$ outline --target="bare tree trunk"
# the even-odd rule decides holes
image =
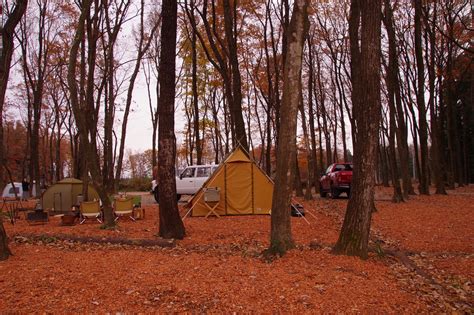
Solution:
[[[324,172],[323,162],[324,156],[322,146],[323,141],[322,138],[322,133],[323,135],[321,120],[322,112],[320,104],[324,101],[324,97],[323,92],[321,88],[321,76],[319,64],[320,60],[317,53],[316,55],[316,61],[317,65],[316,72],[316,76],[317,82],[315,82],[315,87],[318,86],[318,90],[315,89],[315,98],[317,102],[316,111],[317,120],[318,128],[319,152],[318,159],[319,157],[319,166],[318,173]],[[320,185],[317,185],[318,192],[320,189]]]
[[[214,125],[213,131],[215,139],[215,153],[214,160],[215,164],[219,164],[219,154],[222,150],[221,141],[221,136],[219,128],[218,111],[217,105],[216,102],[216,93],[217,93],[216,89],[213,89],[211,93],[211,102],[212,108],[211,108]]]
[[[40,167],[40,158],[44,156],[40,152],[40,135],[39,133],[42,108],[43,104],[44,84],[48,67],[49,35],[50,31],[47,27],[46,22],[46,17],[48,13],[48,1],[43,2],[37,2],[39,15],[37,29],[37,51],[33,54],[29,53],[28,48],[28,42],[31,41],[28,27],[23,22],[20,28],[21,33],[19,39],[22,52],[22,62],[25,85],[27,86],[28,102],[28,120],[29,136],[28,141],[29,149],[28,153],[29,157],[28,162],[30,180],[32,181],[31,186],[36,186],[32,191],[40,192],[40,179],[46,175],[41,176]]]
[[[193,97],[192,99],[194,114],[194,132],[196,151],[197,164],[200,165],[202,164],[202,146],[200,136],[200,126],[199,113],[198,94],[197,79],[198,81],[197,72],[197,52],[196,45],[197,37],[196,33],[197,31],[194,27],[192,30],[191,48],[192,60],[192,93]],[[190,14],[194,16],[194,0],[191,0],[190,4],[191,10]]]
[[[94,68],[96,57],[95,43],[97,39],[95,31],[98,29],[90,24],[97,26],[97,19],[89,19],[91,4],[91,0],[85,0],[82,4],[81,15],[80,15],[74,39],[71,45],[67,76],[70,93],[71,104],[80,136],[80,140],[83,152],[85,152],[84,161],[83,178],[84,188],[83,193],[87,199],[88,172],[90,172],[92,179],[92,183],[96,189],[102,202],[104,212],[106,228],[115,228],[115,223],[111,204],[106,187],[103,185],[104,181],[101,175],[99,159],[96,140],[97,124],[97,109],[94,108]],[[76,69],[78,50],[85,33],[85,22],[87,18],[89,42],[88,61],[88,81],[86,91],[86,101],[82,104],[79,103],[78,95],[78,89],[76,79]],[[95,6],[96,13],[99,8]]]
[[[185,229],[177,208],[175,166],[176,154],[176,140],[174,132],[175,77],[176,61],[177,2],[172,0],[164,0],[162,7],[161,55],[159,71],[160,80],[159,123],[158,177],[160,178],[159,191],[160,204],[159,215],[159,235],[164,238],[168,238],[183,239],[185,235]]]
[[[289,249],[294,248],[294,242],[291,233],[290,208],[292,180],[293,175],[291,171],[291,167],[294,162],[296,147],[296,132],[298,105],[301,91],[300,87],[302,59],[304,40],[308,25],[307,16],[307,8],[309,4],[309,0],[296,0],[294,3],[293,12],[287,35],[287,54],[284,69],[284,75],[283,100],[281,108],[281,121],[278,144],[284,143],[289,145],[278,145],[277,150],[277,162],[275,183],[272,204],[271,229],[271,234],[270,247],[266,253],[283,255]]]
[[[0,218],[0,261],[7,260],[12,254],[12,253],[8,246],[8,240],[6,232],[3,223],[3,218],[4,217]]]
[[[227,108],[230,120],[232,140],[234,145],[241,144],[244,148],[248,150],[248,143],[245,128],[245,124],[242,113],[242,101],[241,80],[238,61],[237,42],[237,37],[238,33],[236,19],[237,21],[237,14],[236,3],[232,3],[232,8],[229,0],[223,1],[224,13],[224,20],[225,40],[222,39],[216,30],[216,13],[215,0],[211,0],[211,6],[212,20],[207,16],[208,6],[208,1],[204,0],[202,7],[202,11],[197,10],[201,17],[208,41],[205,41],[202,35],[197,30],[197,22],[187,9],[187,14],[193,28],[209,61],[220,74],[223,80]],[[226,141],[226,149],[228,146],[228,141]],[[209,21],[213,22],[211,26]]]
[[[150,67],[151,67],[150,63],[146,63],[146,69],[144,70],[144,74],[147,87],[147,92],[149,109],[151,117],[152,127],[152,170],[153,170],[152,174],[152,178],[156,180],[156,175],[157,175],[155,171],[157,166],[157,156],[156,141],[157,137],[158,119],[158,115],[157,108],[154,108],[153,105],[150,88],[151,82],[151,71]],[[157,82],[155,87],[156,91],[157,97],[159,93],[159,83]],[[157,104],[158,106],[158,101]]]
[[[442,152],[440,149],[440,136],[438,111],[435,107],[436,91],[435,85],[436,79],[436,73],[435,75],[436,67],[435,59],[436,49],[436,31],[437,9],[437,3],[434,1],[433,20],[431,27],[430,26],[427,17],[425,20],[425,28],[428,38],[426,42],[426,47],[429,87],[429,100],[428,104],[430,111],[431,143],[431,163],[433,172],[433,176],[436,189],[435,194],[447,194],[443,177],[443,169],[441,156]],[[425,15],[429,14],[428,10],[425,10]],[[429,49],[429,59],[428,56],[428,47]]]
[[[304,143],[304,147],[306,154],[308,168],[307,166],[307,176],[305,194],[304,193],[305,200],[312,200],[312,189],[314,182],[313,176],[314,174],[312,156],[310,146],[310,137],[308,132],[308,128],[306,122],[306,115],[303,103],[302,93],[301,97],[299,109],[300,110],[303,132]],[[311,106],[311,103],[308,104]],[[308,90],[311,91],[311,89]]]
[[[389,166],[387,160],[388,160],[387,151],[387,147],[385,142],[385,138],[382,134],[380,137],[381,141],[378,146],[379,156],[379,161],[377,164],[377,166],[380,170],[381,177],[382,183],[384,187],[388,187],[390,186],[389,179]]]
[[[310,184],[315,187],[316,191],[319,189],[319,185],[315,185],[319,176],[317,164],[316,140],[315,127],[315,118],[313,104],[313,92],[314,74],[312,46],[311,38],[308,35],[308,51],[309,63],[308,86],[308,116],[310,131],[311,141],[311,145],[310,150],[311,150],[308,170],[312,169],[312,180]],[[311,193],[311,185],[309,188]],[[317,97],[315,95],[315,100]]]
[[[415,9],[415,50],[418,80],[417,89],[417,103],[419,114],[419,125],[421,168],[421,172],[419,175],[420,181],[419,190],[420,194],[429,195],[429,185],[428,152],[428,127],[426,119],[426,109],[424,95],[424,81],[425,83],[422,43],[422,27],[421,23],[422,7],[422,0],[413,0]]]
[[[452,185],[454,189],[456,182],[460,188],[465,183],[464,176],[462,159],[463,155],[461,149],[461,140],[462,124],[459,109],[456,87],[457,83],[455,78],[456,74],[455,64],[456,60],[454,42],[451,40],[446,43],[447,54],[446,55],[445,94],[447,110],[446,116],[447,122],[447,142],[449,150],[449,159],[453,181]],[[453,13],[452,2],[446,7],[446,16],[444,17],[450,38],[454,38],[454,33],[455,21],[453,17]]]
[[[140,32],[139,43],[137,49],[137,55],[134,69],[131,76],[130,81],[127,92],[127,96],[122,124],[121,138],[120,141],[119,154],[117,162],[115,178],[115,185],[116,191],[118,188],[119,181],[121,178],[121,174],[123,165],[123,161],[125,146],[126,134],[127,130],[128,118],[130,110],[135,82],[139,72],[142,59],[148,50],[151,44],[157,30],[159,26],[160,21],[158,18],[155,22],[149,34],[147,35],[149,39],[145,39],[144,28],[144,15],[145,5],[144,0],[141,1],[140,18]]]
[[[237,4],[235,1],[231,9],[230,0],[223,0],[224,12],[224,26],[228,47],[229,57],[231,66],[232,80],[232,86],[233,104],[231,104],[231,110],[233,113],[235,128],[235,133],[236,141],[241,144],[248,153],[249,147],[245,129],[245,125],[242,113],[242,95],[241,78],[237,54],[237,31],[236,18],[237,20],[236,9]]]
[[[292,167],[293,171],[292,171],[294,175],[293,186],[294,189],[297,197],[303,197],[304,195],[302,183],[300,170],[298,160],[298,149],[296,145],[296,149],[294,153],[294,163]]]
[[[372,213],[375,209],[374,200],[374,191],[375,181],[374,170],[376,166],[376,160],[379,131],[381,102],[380,97],[380,65],[381,43],[381,0],[352,0],[349,22],[349,29],[351,49],[351,78],[353,85],[352,101],[353,105],[353,114],[357,127],[354,145],[354,174],[350,198],[339,238],[334,248],[335,253],[358,256],[364,259],[368,258],[368,245]],[[359,82],[364,84],[353,84]]]
[[[0,186],[3,187],[3,168],[6,167],[3,134],[3,119],[5,95],[9,77],[10,69],[14,47],[13,37],[16,26],[17,26],[26,10],[28,1],[26,0],[18,0],[15,7],[5,23],[4,28],[0,28],[3,42],[3,49],[0,55]],[[3,224],[3,219],[0,217],[0,261],[8,259],[11,254],[12,254],[8,246],[7,236]]]
[[[395,112],[397,123],[396,135],[397,145],[400,162],[400,170],[402,179],[403,193],[403,198],[408,199],[409,194],[412,194],[413,190],[409,168],[409,155],[407,139],[407,129],[400,92],[400,84],[398,74],[399,69],[398,54],[396,46],[396,37],[393,18],[393,10],[389,1],[385,0],[385,23],[388,35],[389,53],[389,71],[388,75],[395,94],[395,103],[396,107]]]
[[[393,189],[394,189],[393,194],[392,201],[398,203],[404,200],[399,179],[400,177],[398,165],[397,166],[395,137],[398,129],[396,123],[395,91],[397,76],[397,71],[398,71],[396,58],[397,58],[395,47],[393,47],[393,43],[389,43],[389,57],[386,80],[388,95],[387,94],[389,109],[389,153],[390,165]],[[393,31],[393,16],[392,9],[388,0],[384,0],[384,23],[387,29],[387,33],[394,32]],[[394,35],[392,33],[388,36]]]

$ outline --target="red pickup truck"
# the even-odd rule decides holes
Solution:
[[[353,167],[352,163],[335,163],[330,165],[320,179],[320,193],[321,197],[326,197],[329,192],[332,198],[338,198],[341,192],[345,192],[349,198],[350,194],[352,177],[352,171]]]

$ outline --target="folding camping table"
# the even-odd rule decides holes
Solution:
[[[220,191],[219,187],[208,187],[203,189],[204,191],[204,203],[208,209],[209,211],[205,217],[206,218],[208,218],[213,213],[216,217],[220,218],[220,216],[215,210],[219,204],[220,198]]]

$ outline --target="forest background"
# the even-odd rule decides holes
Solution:
[[[382,37],[382,116],[376,180],[385,185],[401,181],[404,194],[414,193],[412,180],[426,186],[430,182],[451,188],[474,181],[473,108],[473,12],[469,1],[423,1],[421,15],[416,18],[414,5],[409,1],[385,1]],[[288,24],[290,3],[286,1],[251,1],[229,2],[230,8],[218,1],[183,1],[178,5],[178,54],[176,112],[178,145],[177,166],[206,163],[218,163],[238,143],[243,144],[267,173],[273,176],[275,169],[275,149],[279,128],[285,43],[283,35]],[[93,101],[88,111],[89,123],[97,128],[91,135],[97,143],[102,178],[110,190],[125,189],[147,190],[157,158],[158,107],[161,9],[159,1],[98,1],[86,23],[87,36],[81,45],[79,70],[82,102]],[[84,158],[68,91],[67,60],[79,13],[74,1],[31,1],[14,35],[15,46],[11,75],[1,113],[2,158],[6,167],[0,169],[0,186],[13,179],[29,178],[40,186],[49,185],[66,177],[85,178]],[[304,186],[318,190],[317,179],[326,166],[337,161],[352,161],[353,118],[351,96],[351,73],[348,18],[350,2],[314,2],[309,10],[310,26],[305,42],[301,86],[303,92],[299,107],[296,175],[295,187],[301,195]],[[3,1],[2,22],[11,14],[14,7],[10,1]],[[415,34],[418,26],[421,36],[418,43]],[[226,24],[226,15],[233,17]]]

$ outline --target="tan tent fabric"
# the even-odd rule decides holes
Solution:
[[[73,205],[75,205],[77,201],[77,196],[82,194],[83,182],[80,180],[72,178],[67,178],[58,182],[47,189],[44,193],[42,197],[42,204],[43,208],[52,211],[70,211]],[[89,200],[99,199],[97,191],[89,184],[88,190],[88,194]]]
[[[253,170],[254,178],[254,183],[257,183],[257,186],[255,190],[254,197],[254,214],[269,214],[271,210],[272,204],[273,186],[273,182],[269,179],[267,175],[254,164],[253,163],[254,172]],[[271,181],[271,185],[265,184],[267,181]]]
[[[220,187],[220,201],[215,210],[219,215],[238,215],[261,214],[269,214],[271,209],[273,189],[273,182],[248,156],[239,146],[232,152],[204,184],[203,186],[188,203],[192,216],[207,216],[209,209],[204,202],[203,194],[204,196],[203,188],[212,187]]]
[[[245,162],[250,163],[251,161],[250,159],[244,151],[238,147],[238,148],[231,153],[226,159],[224,163],[241,162]]]

